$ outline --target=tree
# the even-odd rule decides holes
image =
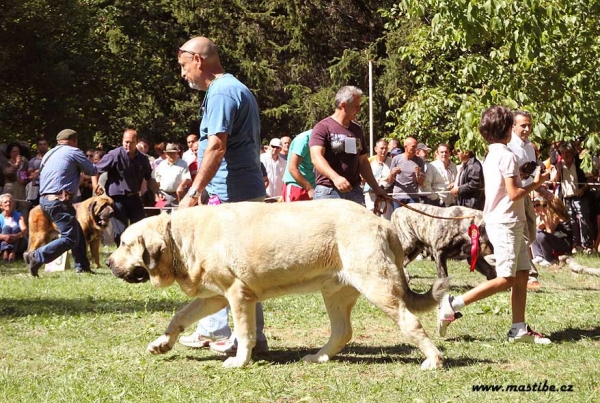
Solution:
[[[299,133],[332,112],[334,92],[343,85],[351,84],[367,89],[367,61],[382,51],[375,46],[383,33],[383,20],[376,8],[380,6],[391,7],[392,1],[357,0],[303,1],[280,0],[250,1],[245,0],[201,2],[194,0],[157,0],[146,2],[127,0],[7,0],[0,5],[0,70],[6,79],[0,87],[0,142],[17,138],[30,141],[41,133],[49,137],[68,126],[80,132],[80,146],[86,148],[100,142],[117,145],[124,127],[132,126],[152,141],[162,139],[177,140],[198,129],[197,113],[203,95],[189,89],[181,80],[176,58],[177,48],[194,35],[205,35],[218,43],[225,69],[240,78],[256,94],[261,110],[261,122],[264,138]],[[366,123],[366,112],[360,119]],[[379,126],[383,132],[383,122],[381,118]]]
[[[598,0],[528,0],[524,1],[510,0],[405,0],[381,13],[387,20],[389,53],[399,55],[393,59],[401,64],[402,71],[408,71],[413,84],[390,94],[391,108],[389,114],[396,126],[395,134],[402,137],[410,134],[427,135],[429,141],[457,141],[463,146],[483,152],[484,144],[477,131],[480,114],[487,106],[498,104],[530,111],[534,117],[533,140],[546,145],[553,139],[562,140],[585,138],[585,146],[592,151],[600,148],[599,123],[596,117],[600,98],[600,80],[597,64],[600,54],[600,4]],[[389,65],[385,72],[389,76],[397,76]],[[398,41],[396,32],[406,33]],[[585,160],[589,168],[590,159],[588,154]]]

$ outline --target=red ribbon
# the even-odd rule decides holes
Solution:
[[[468,234],[471,239],[471,261],[470,272],[474,272],[476,264],[479,254],[479,249],[480,245],[479,240],[479,230],[477,225],[473,224],[468,228]]]

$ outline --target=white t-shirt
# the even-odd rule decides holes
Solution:
[[[286,161],[281,156],[275,161],[269,153],[265,153],[260,155],[260,160],[264,165],[266,169],[269,181],[269,185],[266,190],[267,197],[274,197],[282,195],[283,179],[284,171],[285,173]]]
[[[522,186],[517,158],[506,145],[500,143],[490,144],[488,154],[483,164],[483,172],[485,180],[485,203],[483,211],[486,223],[499,224],[518,222],[525,222],[526,218],[525,213],[524,201],[522,198],[516,201],[511,201],[507,193],[505,182],[505,178],[515,177],[517,187]]]
[[[536,161],[535,149],[529,140],[525,141],[525,142],[513,132],[510,142],[508,144],[508,148],[517,156],[518,168],[527,162]],[[534,177],[530,176],[530,177],[522,181],[523,185],[526,186],[533,182]]]
[[[158,181],[160,190],[171,193],[175,192],[180,184],[185,180],[191,180],[191,176],[186,162],[180,159],[171,164],[168,160],[161,162],[156,169],[156,183]]]

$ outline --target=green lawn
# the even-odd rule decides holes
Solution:
[[[0,266],[0,338],[5,346],[0,353],[0,402],[394,402],[477,402],[498,401],[595,402],[600,394],[600,278],[583,275],[573,275],[566,269],[542,269],[540,276],[543,289],[529,294],[528,321],[556,342],[549,346],[512,344],[505,341],[510,322],[508,292],[497,295],[463,310],[465,316],[450,327],[448,340],[435,336],[435,311],[420,315],[423,325],[447,359],[445,368],[437,371],[420,371],[420,364],[424,359],[420,351],[404,341],[401,332],[379,311],[361,297],[353,314],[354,336],[347,348],[330,363],[318,365],[301,362],[300,357],[324,344],[329,333],[327,316],[319,295],[291,296],[264,303],[267,335],[272,351],[246,368],[235,370],[221,368],[223,358],[206,350],[192,350],[178,345],[167,355],[153,356],[146,352],[146,345],[163,332],[172,315],[188,300],[178,288],[154,289],[148,284],[130,285],[112,276],[107,269],[101,269],[97,275],[77,275],[72,271],[50,274],[41,273],[41,279],[30,278],[23,262]],[[472,392],[472,385],[532,385],[545,382],[549,385],[572,385],[573,392]],[[470,273],[466,264],[450,262],[453,292],[460,292],[484,280],[482,276]],[[435,270],[432,261],[411,263],[412,286],[422,292],[433,282]],[[590,258],[586,263],[600,267],[600,258]]]

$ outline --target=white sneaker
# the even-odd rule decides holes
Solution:
[[[236,355],[237,351],[237,345],[236,341],[232,338],[228,338],[213,342],[209,344],[211,351],[230,356]],[[254,353],[259,355],[268,353],[269,349],[267,340],[258,340],[252,351]]]
[[[445,294],[440,302],[438,309],[438,321],[437,326],[438,332],[441,337],[445,336],[447,331],[448,326],[455,320],[462,317],[462,313],[453,310],[452,305],[451,305],[453,298],[450,294]]]
[[[551,263],[546,260],[542,258],[542,260],[537,264],[540,266],[546,267],[551,266]]]
[[[187,336],[181,336],[178,341],[183,345],[192,348],[205,348],[209,347],[210,343],[223,339],[223,338],[204,336],[195,332]]]
[[[540,256],[535,256],[532,260],[532,262],[535,264],[539,264],[542,260],[543,262],[544,258]]]
[[[540,344],[544,345],[553,343],[549,338],[544,337],[541,333],[535,332],[527,325],[526,327],[526,331],[521,334],[515,334],[514,329],[511,328],[508,334],[508,340],[511,342],[519,342],[531,344]]]

